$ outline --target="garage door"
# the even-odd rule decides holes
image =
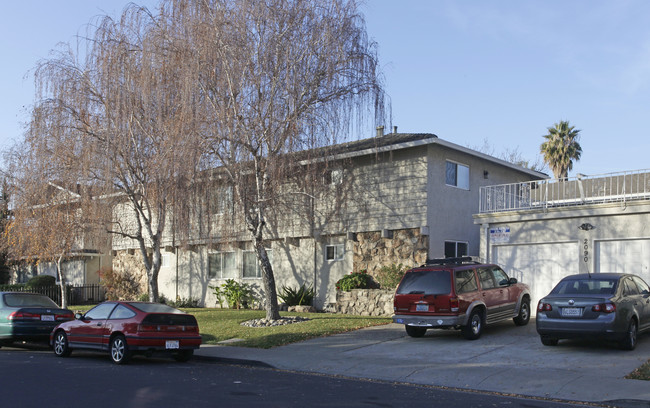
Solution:
[[[650,239],[637,239],[635,240],[601,241],[595,243],[595,249],[596,263],[595,267],[597,272],[612,272],[631,273],[642,277],[646,282],[650,282]]]
[[[492,262],[502,266],[509,276],[514,277],[519,281],[528,284],[531,289],[531,304],[533,308],[537,306],[537,301],[548,293],[560,279],[568,275],[578,273],[579,266],[577,261],[579,254],[578,244],[574,242],[569,243],[557,243],[522,245],[506,245],[492,246]]]

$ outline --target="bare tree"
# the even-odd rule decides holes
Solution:
[[[30,148],[34,155],[47,162],[54,171],[41,173],[42,181],[48,181],[53,173],[64,175],[67,180],[74,179],[88,190],[93,199],[84,201],[85,221],[106,227],[110,233],[137,243],[147,273],[149,297],[153,302],[158,300],[158,275],[161,264],[161,244],[169,212],[186,185],[186,176],[192,174],[195,161],[191,156],[196,149],[190,137],[193,112],[193,101],[182,98],[192,96],[183,90],[192,85],[183,74],[184,49],[174,49],[168,38],[173,26],[146,10],[132,5],[126,8],[118,21],[104,16],[91,26],[88,37],[74,48],[66,47],[38,65],[35,71],[38,101],[32,114]],[[78,59],[80,54],[85,56],[83,62]],[[82,49],[78,56],[74,49]]]
[[[82,248],[84,239],[89,239],[92,234],[85,224],[81,205],[82,199],[79,193],[63,186],[66,182],[55,184],[42,177],[43,172],[54,176],[45,157],[29,149],[30,143],[20,145],[22,150],[16,146],[9,157],[14,157],[7,170],[10,177],[9,189],[14,208],[4,229],[2,243],[10,258],[39,263],[51,262],[55,264],[61,291],[61,307],[67,307],[66,287],[67,278],[63,268],[63,261]]]
[[[170,0],[164,3],[170,14],[181,19],[186,30],[179,33],[178,40],[194,50],[191,67],[196,68],[197,88],[192,91],[199,101],[200,122],[197,128],[201,141],[204,168],[218,168],[226,183],[234,188],[233,198],[239,208],[261,267],[267,319],[279,319],[274,273],[264,244],[272,215],[286,207],[279,204],[288,196],[310,195],[305,183],[290,184],[297,189],[287,188],[293,175],[305,173],[306,167],[297,166],[297,152],[311,152],[311,156],[303,163],[322,160],[329,152],[324,147],[335,143],[340,132],[349,130],[351,124],[371,112],[379,122],[383,122],[383,94],[380,80],[375,44],[367,38],[364,21],[355,0]]]

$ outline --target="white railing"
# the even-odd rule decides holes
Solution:
[[[639,170],[593,176],[580,175],[562,180],[553,179],[480,187],[480,194],[479,213],[485,213],[570,206],[639,200],[650,200],[650,170]]]

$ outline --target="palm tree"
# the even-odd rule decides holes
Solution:
[[[553,127],[547,128],[548,134],[543,136],[546,140],[540,147],[540,151],[543,155],[544,161],[548,164],[556,179],[562,180],[567,178],[569,170],[573,169],[573,161],[579,161],[582,151],[582,149],[578,142],[580,130],[574,128],[574,126],[570,126],[568,121],[560,121],[559,123],[555,123]]]

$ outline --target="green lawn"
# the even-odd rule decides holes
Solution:
[[[325,313],[295,313],[281,312],[281,316],[299,316],[312,319],[308,321],[281,326],[264,328],[253,328],[239,325],[241,322],[265,317],[265,311],[257,310],[240,310],[209,308],[181,308],[187,312],[193,314],[197,319],[204,344],[216,344],[222,341],[234,339],[242,339],[231,344],[238,346],[261,348],[269,348],[308,339],[335,334],[372,326],[390,323],[392,319],[384,317],[356,316]],[[93,306],[69,306],[72,311],[84,311],[89,309]]]

